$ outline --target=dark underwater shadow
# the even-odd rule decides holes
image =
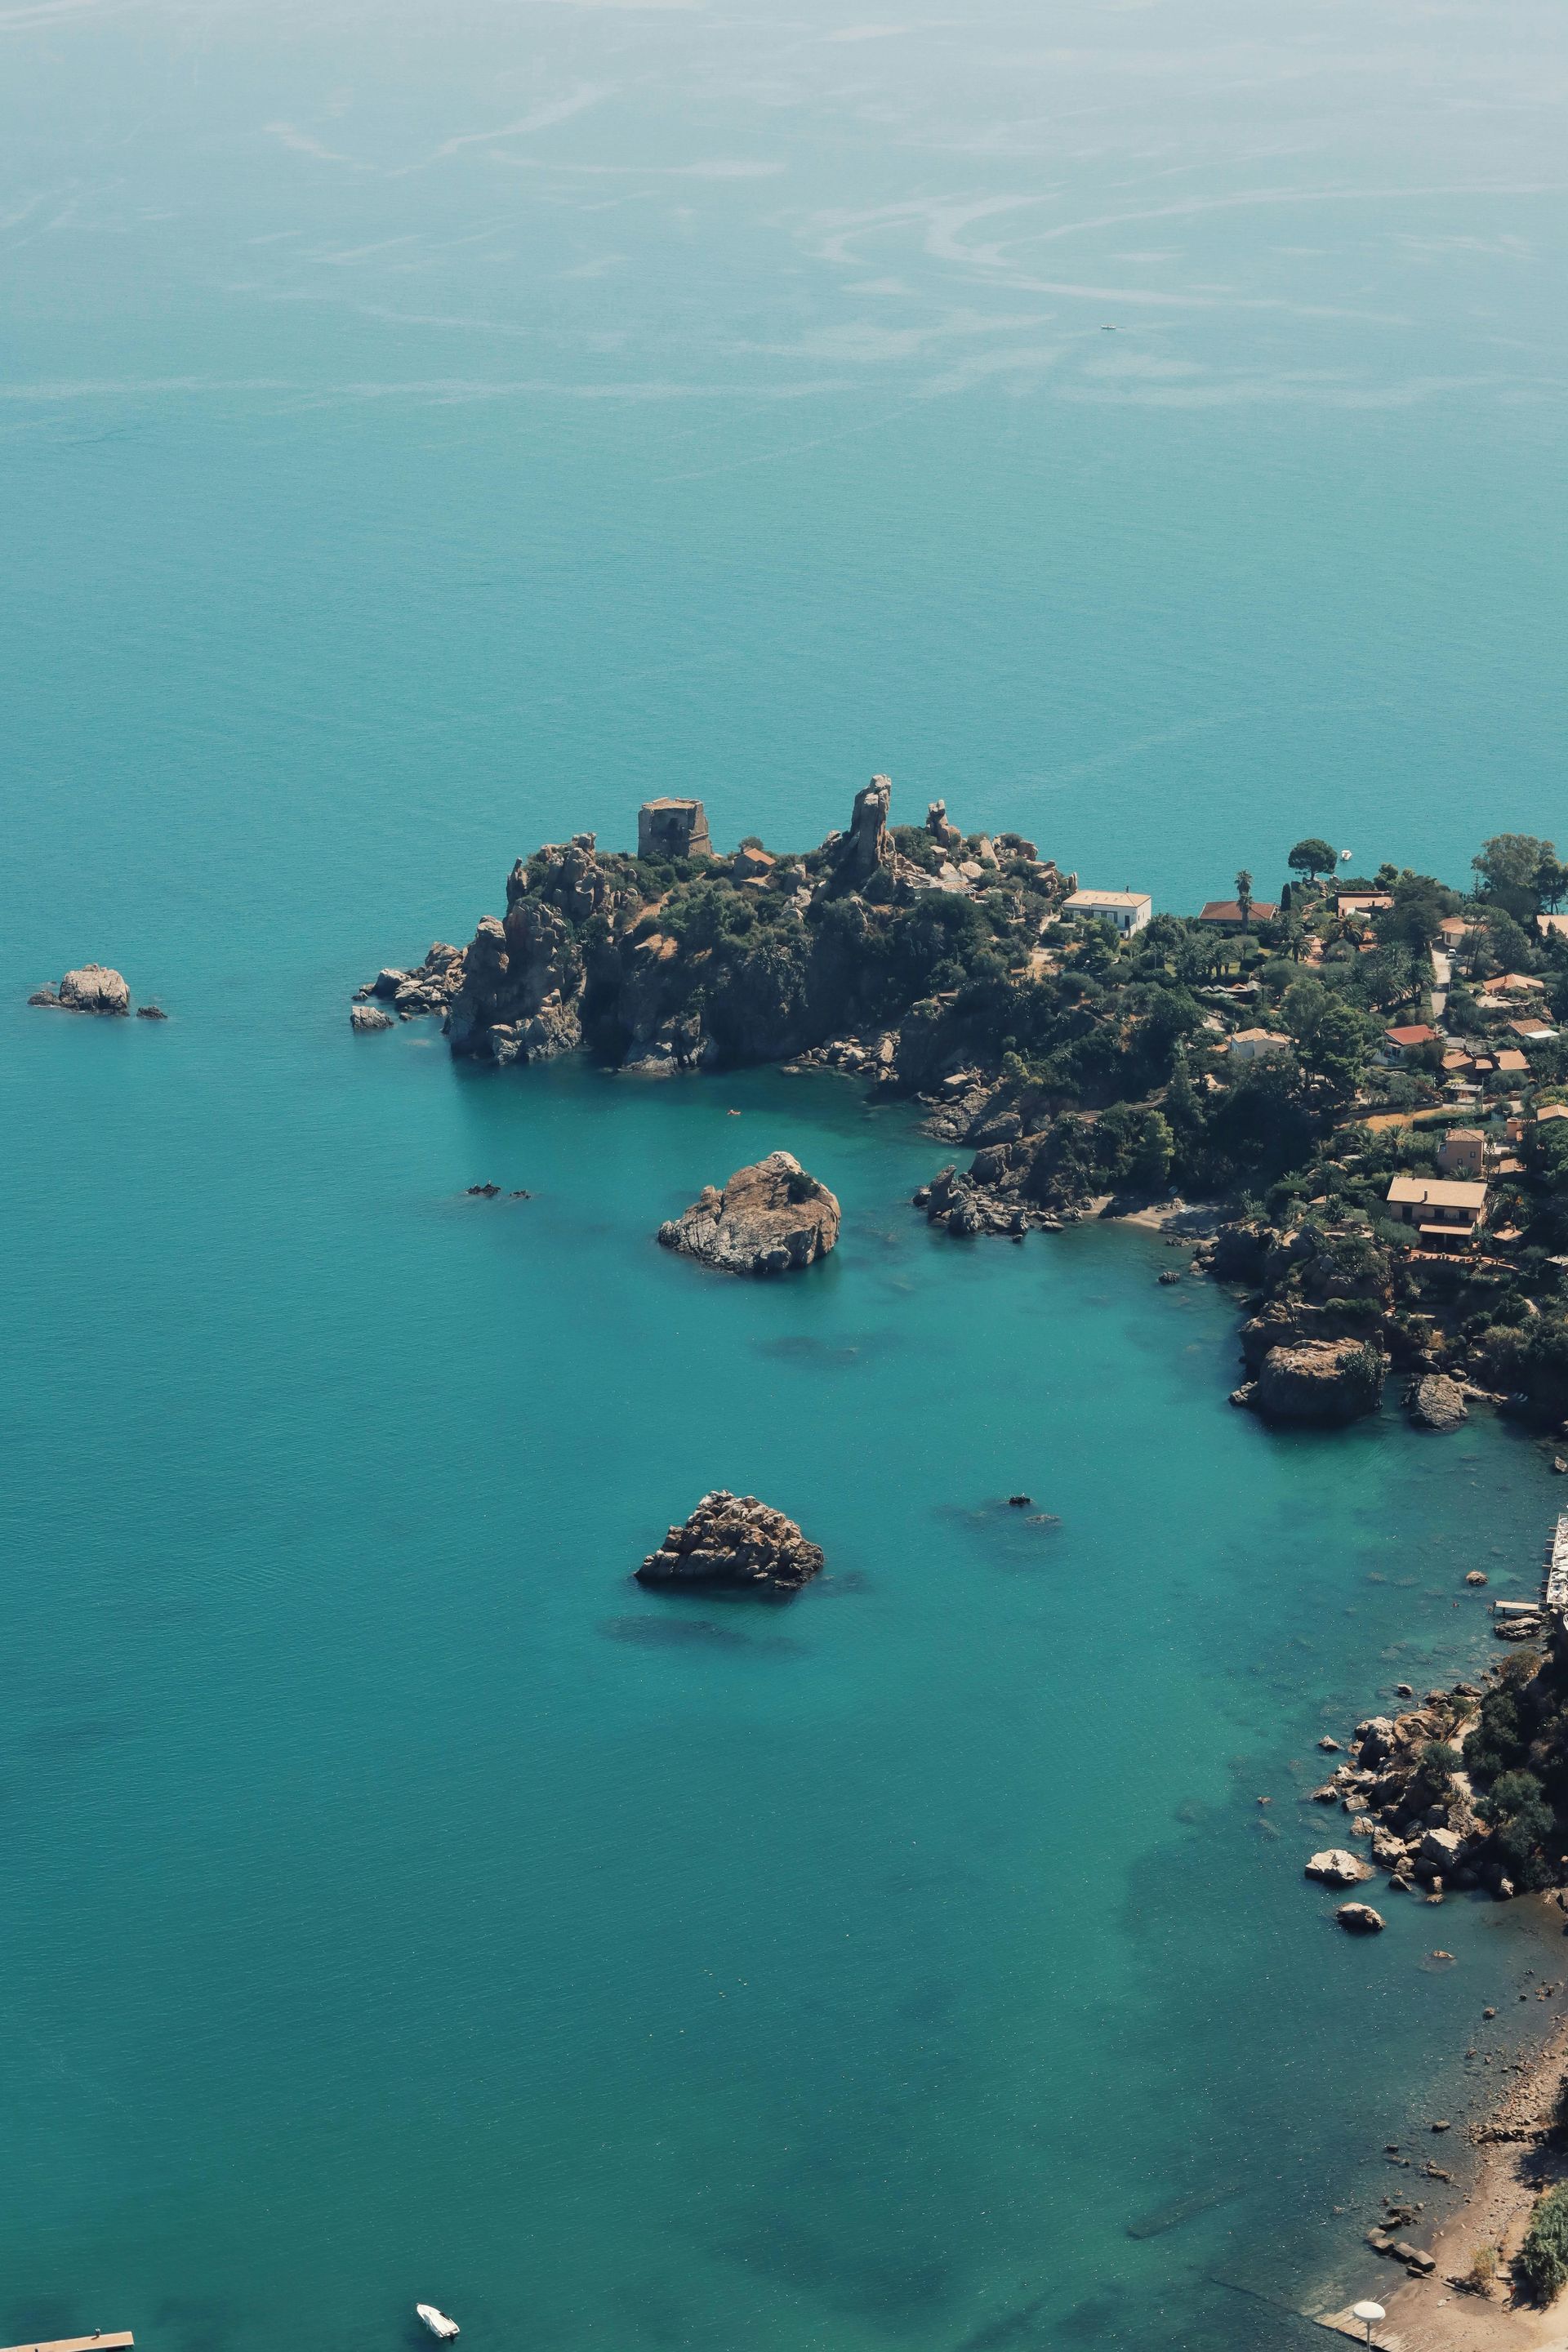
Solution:
[[[829,1340],[808,1334],[793,1334],[752,1341],[752,1350],[768,1360],[812,1370],[837,1371],[866,1365],[902,1344],[893,1334],[875,1332],[858,1339]]]
[[[1012,1570],[1031,1570],[1047,1563],[1052,1542],[1062,1534],[1062,1522],[1056,1514],[1034,1507],[1032,1501],[1018,1507],[999,1496],[976,1506],[944,1504],[933,1506],[931,1516],[944,1525],[959,1528],[992,1564]]]
[[[664,1616],[627,1616],[603,1620],[597,1629],[604,1637],[635,1647],[656,1649],[725,1649],[792,1655],[805,1654],[806,1645],[783,1633],[749,1634],[738,1625],[729,1625],[681,1613]]]

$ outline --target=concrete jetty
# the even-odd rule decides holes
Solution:
[[[125,2352],[135,2345],[132,2331],[115,2332],[97,2331],[89,2335],[68,2338],[4,2347],[4,2352]]]

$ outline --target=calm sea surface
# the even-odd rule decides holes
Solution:
[[[147,2352],[405,2352],[416,2297],[456,2310],[473,2352],[998,2352],[1305,2342],[1285,2305],[1353,2285],[1384,2145],[1463,2107],[1474,2023],[1563,1951],[1510,1906],[1390,1903],[1384,1937],[1352,1944],[1301,1875],[1321,1733],[1489,1654],[1468,1568],[1525,1591],[1558,1496],[1542,1454],[1494,1424],[1418,1441],[1388,1417],[1336,1441],[1272,1435],[1230,1410],[1235,1311],[1212,1287],[1157,1288],[1166,1252],[1128,1231],[965,1247],[931,1237],[906,1202],[942,1150],[841,1084],[764,1073],[649,1087],[574,1066],[500,1076],[455,1069],[429,1027],[352,1038],[350,988],[496,907],[513,856],[585,824],[621,846],[650,791],[701,792],[719,839],[816,840],[874,768],[892,772],[900,814],[1020,827],[1086,877],[1189,908],[1310,831],[1454,874],[1502,825],[1563,835],[1563,38],[1547,6],[1003,6],[865,18],[839,7],[13,0],[0,6],[0,267],[4,271],[0,948],[0,2340],[130,2325]],[[784,1144],[839,1192],[847,1226],[833,1262],[788,1286],[726,1285],[658,1252],[650,1234],[699,1184]],[[714,1483],[764,1494],[827,1549],[830,1574],[787,1609],[659,1603],[627,1573]],[[95,956],[170,1006],[168,1025],[82,1024],[26,1010],[27,989]]]

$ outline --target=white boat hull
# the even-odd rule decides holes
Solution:
[[[416,2306],[416,2315],[430,2332],[440,2340],[449,2340],[458,2336],[460,2331],[458,2323],[434,2306],[421,2304]]]

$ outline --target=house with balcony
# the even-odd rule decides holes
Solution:
[[[1413,1237],[1422,1248],[1453,1251],[1472,1247],[1486,1213],[1489,1189],[1484,1181],[1409,1174],[1392,1178],[1386,1198],[1387,1213],[1392,1221],[1413,1229]]]

